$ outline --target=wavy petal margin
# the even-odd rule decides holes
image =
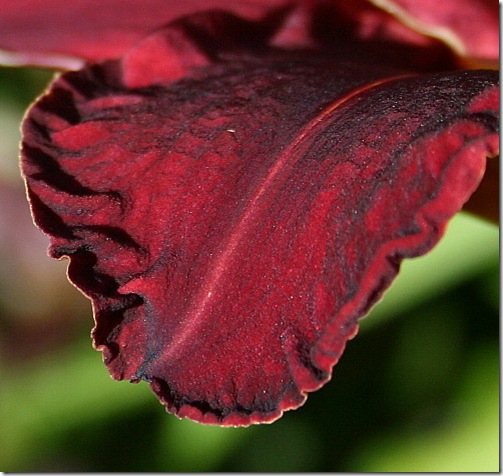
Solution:
[[[96,322],[93,338],[114,378],[147,381],[169,412],[204,423],[235,426],[274,421],[285,411],[303,405],[307,394],[326,383],[346,344],[357,332],[358,322],[395,278],[401,259],[425,254],[440,238],[450,217],[460,210],[481,181],[487,157],[497,154],[499,93],[497,72],[475,71],[417,76],[390,75],[390,70],[308,50],[287,51],[260,44],[242,49],[225,48],[216,35],[215,50],[184,36],[179,24],[155,35],[119,60],[62,75],[30,110],[24,124],[22,166],[36,223],[51,239],[51,256],[70,258],[69,277],[92,300]],[[145,53],[153,57],[158,47],[161,67],[146,72],[146,80],[139,74]],[[174,69],[167,61],[175,37],[186,54]],[[200,39],[200,18],[188,29]]]

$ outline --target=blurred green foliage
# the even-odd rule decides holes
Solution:
[[[463,214],[454,219],[443,242],[428,256],[404,263],[398,280],[370,316],[362,321],[360,334],[351,341],[329,384],[311,395],[305,405],[272,424],[236,429],[203,426],[167,415],[145,385],[111,381],[98,353],[92,350],[87,332],[92,326],[90,305],[64,280],[64,266],[41,256],[41,264],[32,263],[33,281],[16,286],[18,291],[0,295],[0,470],[14,472],[68,471],[89,472],[285,471],[456,472],[499,471],[499,297],[498,228]],[[19,139],[10,124],[19,122],[28,103],[42,91],[51,73],[0,68],[0,175],[0,179],[22,189],[21,180],[11,170],[17,170],[16,157],[9,154]],[[43,279],[53,272],[57,277],[50,294],[36,295],[36,267],[44,265]],[[12,304],[7,301],[31,300],[34,308],[46,301],[60,303],[40,314]],[[0,285],[14,278],[12,270],[3,274],[0,261]],[[6,257],[13,249],[2,250]],[[56,300],[67,295],[67,301]]]

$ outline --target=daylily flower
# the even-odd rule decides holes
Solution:
[[[303,404],[307,394],[326,383],[347,342],[357,334],[358,320],[378,301],[397,273],[402,259],[427,253],[440,239],[450,218],[463,207],[482,180],[487,159],[498,155],[498,73],[489,69],[498,65],[498,5],[496,1],[325,0],[172,1],[2,0],[0,16],[0,59],[7,64],[32,64],[72,70],[58,77],[30,109],[23,124],[22,167],[36,224],[51,238],[50,256],[70,258],[69,279],[92,300],[96,324],[92,336],[114,379],[147,380],[169,412],[204,423],[236,426],[270,421]]]

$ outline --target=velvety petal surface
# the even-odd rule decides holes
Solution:
[[[315,51],[285,51],[258,43],[224,41],[235,32],[257,27],[273,43],[280,36],[266,27],[219,15],[194,19],[159,32],[129,51],[121,61],[96,65],[61,76],[30,111],[24,123],[23,167],[36,224],[51,237],[51,256],[70,257],[69,277],[93,302],[96,322],[93,337],[114,379],[146,380],[170,412],[205,423],[237,426],[270,421],[305,402],[306,394],[326,383],[347,342],[357,331],[357,322],[379,298],[395,276],[402,258],[423,255],[439,240],[449,218],[461,208],[482,179],[487,156],[495,155],[498,147],[498,74],[489,70],[413,76]],[[150,69],[145,58],[158,58]],[[183,52],[177,59],[173,45]]]

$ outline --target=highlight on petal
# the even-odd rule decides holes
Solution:
[[[375,5],[389,12],[405,25],[424,35],[436,38],[448,45],[459,57],[463,58],[468,65],[472,64],[476,67],[487,66],[498,67],[499,61],[499,3],[495,0],[445,0],[441,2],[433,0],[416,1],[412,0],[369,0]]]
[[[70,258],[69,277],[93,302],[96,324],[92,336],[114,379],[147,380],[168,411],[203,423],[238,426],[271,421],[304,403],[307,394],[326,383],[347,342],[357,333],[358,321],[380,297],[396,275],[401,259],[424,254],[439,240],[449,218],[461,209],[481,180],[487,156],[495,155],[498,145],[498,74],[487,70],[417,76],[391,75],[390,70],[310,50],[289,51],[268,47],[266,42],[240,50],[220,45],[217,33],[214,48],[199,39],[232,19],[203,22],[199,16],[186,30],[178,23],[127,53],[121,62],[109,62],[62,75],[30,111],[25,121],[22,166],[36,224],[51,237],[50,255]],[[174,69],[152,68],[143,82],[135,72],[144,54],[153,55],[157,47],[169,58],[173,42],[162,38],[177,39],[189,58]],[[269,29],[265,38],[281,38]]]

